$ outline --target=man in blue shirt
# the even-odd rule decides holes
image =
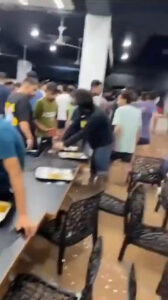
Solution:
[[[35,232],[35,226],[31,222],[28,217],[26,209],[26,198],[23,179],[23,172],[22,172],[24,165],[24,160],[25,150],[23,141],[18,131],[8,122],[1,118],[0,121],[0,200],[9,200],[10,202],[10,197],[8,199],[8,195],[10,195],[10,186],[13,191],[17,209],[18,213],[18,220],[16,226],[17,230],[24,229],[25,233],[27,237],[31,237]]]

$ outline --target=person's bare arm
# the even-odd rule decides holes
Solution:
[[[19,121],[19,126],[22,132],[26,139],[27,143],[27,147],[28,149],[32,149],[33,147],[34,139],[32,135],[29,123],[26,121],[21,121],[20,123]]]
[[[36,228],[31,222],[28,217],[27,213],[26,204],[26,198],[22,171],[18,160],[15,156],[11,158],[5,159],[3,160],[3,164],[5,169],[8,174],[10,180],[11,186],[13,190],[15,198],[17,210],[18,212],[18,221],[16,225],[17,230],[24,229],[27,237],[30,237],[35,234]]]
[[[121,134],[121,127],[119,125],[115,125],[114,132],[117,137]]]
[[[36,127],[40,130],[44,132],[48,132],[49,130],[49,128],[48,128],[42,124],[36,119],[35,122]]]

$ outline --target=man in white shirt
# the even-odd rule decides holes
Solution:
[[[120,159],[125,162],[131,162],[133,154],[134,154],[137,142],[140,137],[142,125],[142,114],[140,110],[130,104],[136,100],[136,97],[134,92],[130,90],[126,90],[121,93],[121,94],[118,99],[118,105],[120,107],[116,110],[113,121],[112,125],[116,126],[115,127],[114,129],[115,139],[115,147],[113,152],[112,153],[111,160],[113,161],[117,159]]]
[[[67,120],[68,114],[68,110],[70,103],[71,105],[72,98],[69,93],[68,91],[68,87],[67,86],[63,86],[63,92],[56,97],[56,101],[58,109],[57,118],[57,125],[58,129],[64,129]]]

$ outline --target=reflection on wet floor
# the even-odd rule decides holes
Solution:
[[[123,219],[119,217],[102,212],[99,212],[99,235],[103,236],[104,243],[103,250],[103,256],[99,273],[94,288],[94,300],[123,300],[127,299],[128,277],[132,262],[135,264],[137,280],[137,290],[138,288],[137,300],[149,300],[147,299],[157,300],[156,289],[160,280],[167,258],[131,245],[129,246],[122,264],[117,261],[118,254],[124,237],[123,232]],[[32,241],[20,259],[23,263],[18,263],[19,272],[25,271],[32,272],[48,280],[56,282],[62,287],[79,292],[84,286],[88,260],[91,251],[92,243],[91,237],[72,247],[67,248],[65,254],[64,268],[62,277],[57,275],[57,266],[56,266],[58,251],[57,247],[52,245],[41,237],[37,236]],[[162,209],[157,213],[154,212],[157,198],[156,195],[156,187],[147,186],[147,204],[145,212],[145,223],[160,226],[163,218],[163,213]],[[168,150],[168,139],[163,136],[156,136],[152,142],[152,146],[148,153],[149,156],[163,157],[167,155]],[[76,185],[70,192],[70,196],[75,200],[82,197],[88,196],[98,187],[94,186],[93,191],[84,185],[80,190],[80,185]],[[121,199],[125,200],[127,195],[126,187],[112,184],[107,185],[106,191]],[[137,154],[143,154],[141,151]]]

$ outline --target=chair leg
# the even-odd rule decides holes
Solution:
[[[63,270],[63,261],[62,261],[64,257],[65,249],[65,247],[60,247],[59,249],[59,253],[57,265],[57,271],[59,275],[61,275]]]
[[[158,212],[160,208],[161,204],[159,200],[158,201],[155,208],[155,212]]]
[[[97,229],[96,227],[92,235],[93,243],[93,245],[95,245],[97,241],[98,236]]]
[[[128,240],[128,239],[129,238],[125,237],[124,241],[119,254],[118,259],[120,261],[122,261],[127,247],[129,243]]]
[[[163,221],[162,228],[165,229],[168,222],[168,211],[166,211],[165,216]]]

